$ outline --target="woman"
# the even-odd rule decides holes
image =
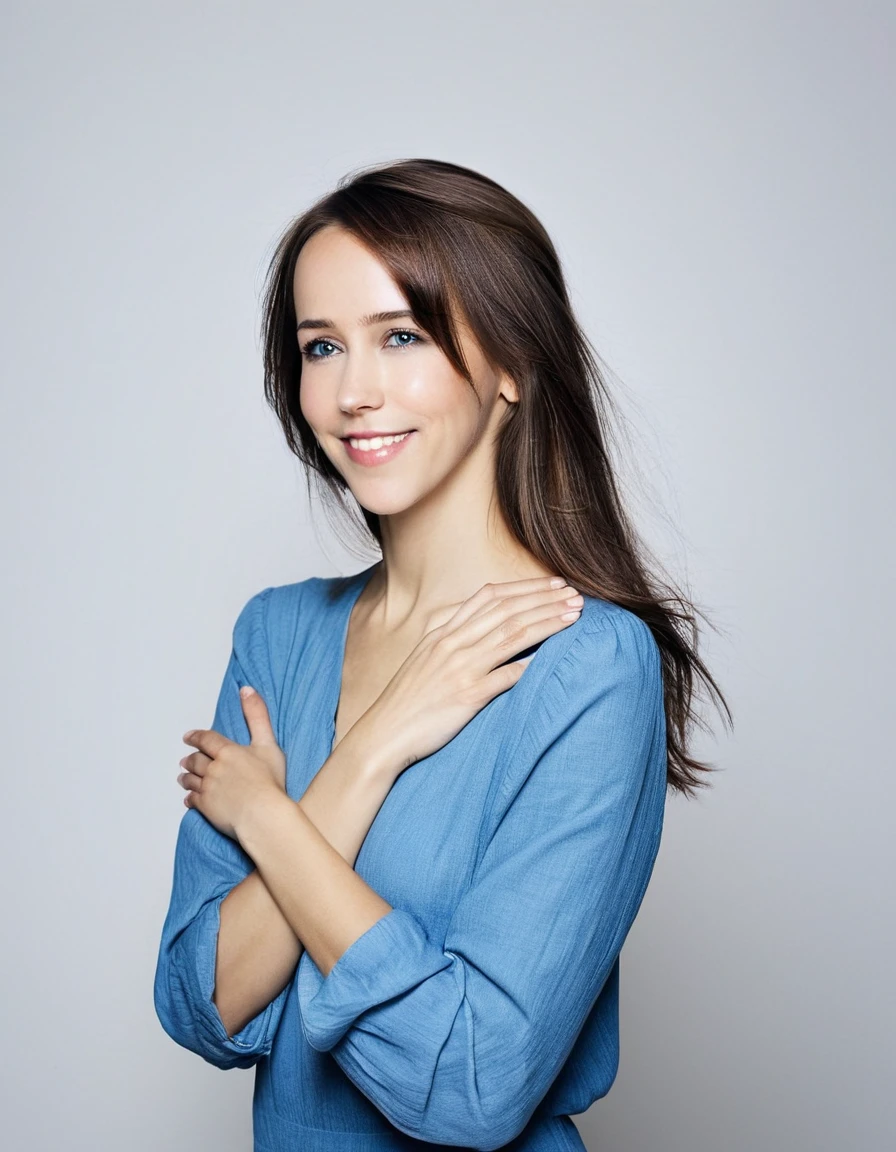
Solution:
[[[692,614],[650,575],[620,501],[605,446],[603,379],[572,314],[556,251],[533,214],[498,184],[468,169],[424,159],[359,172],[291,224],[275,251],[264,299],[266,393],[294,453],[338,500],[349,491],[383,557],[358,575],[265,588],[243,606],[211,729],[188,732],[180,782],[187,791],[155,981],[155,1008],[168,1035],[220,1068],[257,1066],[253,1114],[256,1150],[406,1148],[429,1144],[490,1149],[584,1148],[571,1117],[608,1092],[617,1071],[619,953],[645,893],[659,846],[667,787],[690,796],[708,768],[686,754],[695,673],[725,702],[696,653]]]

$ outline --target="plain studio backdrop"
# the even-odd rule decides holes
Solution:
[[[736,728],[729,734],[712,708],[693,748],[720,768],[697,801],[670,798],[654,879],[622,953],[620,1070],[610,1094],[575,1121],[594,1152],[880,1152],[893,1146],[893,640],[892,434],[894,305],[892,4],[811,2],[566,4],[16,3],[3,5],[3,322],[4,618],[3,1052],[1,1144],[34,1152],[249,1149],[253,1071],[220,1071],[168,1039],[153,1013],[152,983],[184,794],[176,780],[184,730],[210,724],[238,609],[263,586],[361,570],[376,554],[351,551],[314,503],[262,397],[258,298],[274,241],[287,222],[351,168],[408,157],[440,158],[481,170],[525,200],[556,240],[580,319],[608,365],[634,441],[622,468],[641,532],[718,628],[703,627],[702,653],[732,704]]]

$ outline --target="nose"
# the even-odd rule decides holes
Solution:
[[[337,391],[337,403],[342,412],[350,414],[360,409],[381,407],[383,403],[383,390],[374,356],[366,354],[360,350],[355,350],[342,357],[342,371]]]

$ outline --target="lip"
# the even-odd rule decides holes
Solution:
[[[372,467],[388,462],[400,453],[412,440],[416,430],[410,429],[402,441],[374,450],[363,450],[353,448],[349,442],[349,437],[341,438],[347,455],[354,462],[363,466]],[[370,439],[376,436],[400,435],[400,432],[365,432],[363,436],[355,435],[350,438],[357,438]]]

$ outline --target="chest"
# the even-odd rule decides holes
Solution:
[[[492,790],[503,767],[499,749],[518,724],[508,722],[507,709],[513,704],[516,688],[487,704],[456,737],[403,772],[392,785],[369,829],[355,861],[355,871],[391,904],[411,909],[427,924],[438,926],[447,922],[467,886],[479,851],[479,839]],[[338,669],[331,663],[332,679],[326,683],[320,666],[306,668],[307,701],[321,698],[322,708],[292,708],[287,753],[289,795],[300,797],[327,756],[330,727],[326,716],[335,717],[334,745],[340,741],[388,685],[409,652],[398,648],[371,652],[361,644],[348,646],[337,704],[336,695]]]
[[[531,668],[515,686],[489,702],[451,741],[400,774],[385,798],[354,862],[357,873],[392,905],[410,908],[431,926],[446,923],[468,883],[481,850],[498,815],[492,804],[506,767],[506,745],[514,745],[532,701]],[[419,642],[419,637],[373,635],[346,615],[319,629],[302,645],[292,649],[285,668],[278,670],[278,683],[282,684],[281,745],[287,753],[287,792],[298,800],[332,749],[377,700]]]
[[[334,748],[352,727],[378,699],[412,650],[409,642],[397,638],[389,639],[377,638],[360,631],[353,631],[350,625],[346,639],[344,660],[338,692],[338,702],[335,714]],[[335,676],[339,678],[338,667]]]

